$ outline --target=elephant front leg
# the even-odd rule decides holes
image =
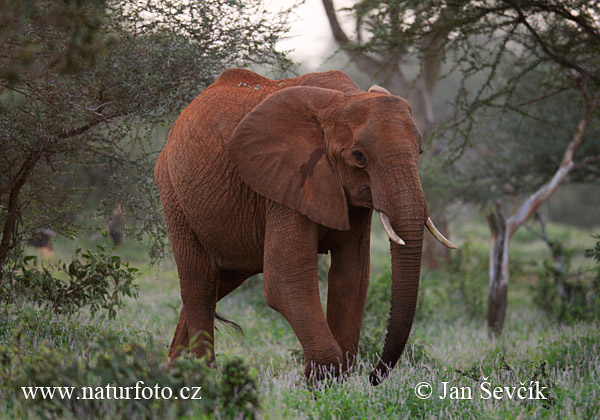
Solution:
[[[339,233],[337,241],[338,245],[331,249],[331,265],[328,276],[327,311],[327,321],[334,336],[340,346],[343,353],[343,365],[344,371],[350,370],[354,364],[358,349],[358,345],[369,281],[370,239],[370,223],[372,211],[355,209],[351,214],[353,219],[352,230]]]
[[[334,374],[338,373],[342,358],[342,352],[329,327],[321,306],[318,285],[317,260],[317,226],[304,216],[282,205],[273,202],[267,210],[264,262],[264,290],[267,304],[282,314],[289,323],[302,345],[306,362],[305,375],[309,378],[319,379],[329,372]]]

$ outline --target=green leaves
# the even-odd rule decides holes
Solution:
[[[573,268],[571,262],[575,250],[563,248],[558,242],[551,242],[553,260],[545,260],[538,272],[539,284],[533,289],[534,295],[533,302],[550,316],[561,322],[572,324],[581,320],[595,320],[600,319],[600,235],[593,235],[598,240],[593,248],[585,250],[585,257],[594,259],[596,265],[589,269]]]
[[[150,238],[152,255],[160,254],[164,248],[166,234],[153,179],[153,167],[175,117],[226,68],[256,65],[282,73],[292,64],[275,45],[287,30],[287,12],[271,13],[265,11],[261,0],[236,1],[224,0],[80,0],[76,1],[10,0],[0,5],[0,146],[4,157],[0,162],[0,221],[7,220],[9,193],[27,172],[25,183],[13,199],[20,203],[11,216],[18,221],[15,229],[11,229],[11,248],[40,228],[51,228],[59,234],[87,229],[99,230],[101,221],[88,217],[98,210],[103,220],[120,202],[127,211],[127,237]],[[31,171],[25,171],[31,161],[36,163]]]
[[[0,299],[9,302],[23,298],[31,301],[45,308],[49,308],[59,313],[74,314],[88,307],[92,315],[100,311],[106,312],[109,318],[114,318],[125,297],[138,297],[138,286],[133,283],[138,274],[138,270],[127,263],[122,263],[119,256],[113,255],[99,244],[95,251],[76,249],[74,259],[69,263],[38,265],[36,257],[27,256],[18,261],[5,282],[0,285]]]
[[[192,418],[251,419],[256,417],[259,403],[255,378],[241,359],[231,359],[223,363],[221,372],[211,368],[204,361],[185,355],[172,361],[168,367],[164,366],[161,353],[154,352],[134,340],[126,340],[114,334],[101,333],[94,338],[85,352],[74,352],[66,348],[54,348],[45,342],[38,346],[28,342],[31,352],[22,352],[16,347],[0,345],[0,398],[14,418],[86,418],[109,419],[120,418],[143,419],[187,419]],[[69,398],[24,398],[22,387],[73,387],[73,396]],[[23,341],[32,341],[24,336]]]

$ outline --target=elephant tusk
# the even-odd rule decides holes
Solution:
[[[428,229],[435,238],[441,243],[445,246],[451,249],[458,249],[458,247],[442,235],[432,222],[431,218],[428,217],[426,221],[426,225]]]
[[[386,233],[389,236],[390,240],[399,245],[405,245],[405,242],[397,235],[392,226],[389,217],[382,212],[379,212],[380,219]]]

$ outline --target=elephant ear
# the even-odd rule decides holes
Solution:
[[[272,94],[255,107],[238,125],[227,145],[227,153],[236,166],[242,179],[256,192],[268,198],[300,212],[316,223],[338,230],[349,230],[348,210],[345,193],[325,153],[324,131],[318,116],[323,115],[323,111],[343,97],[341,92],[322,88],[301,86],[286,88]]]

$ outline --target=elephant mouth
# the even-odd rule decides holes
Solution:
[[[394,230],[390,218],[382,211],[378,211],[382,225],[386,233],[391,241],[399,245],[404,245],[406,244],[404,240],[402,240]],[[447,247],[451,249],[457,249],[458,247],[444,236],[436,227],[430,217],[426,218],[425,225],[433,236],[437,240],[442,244]]]

